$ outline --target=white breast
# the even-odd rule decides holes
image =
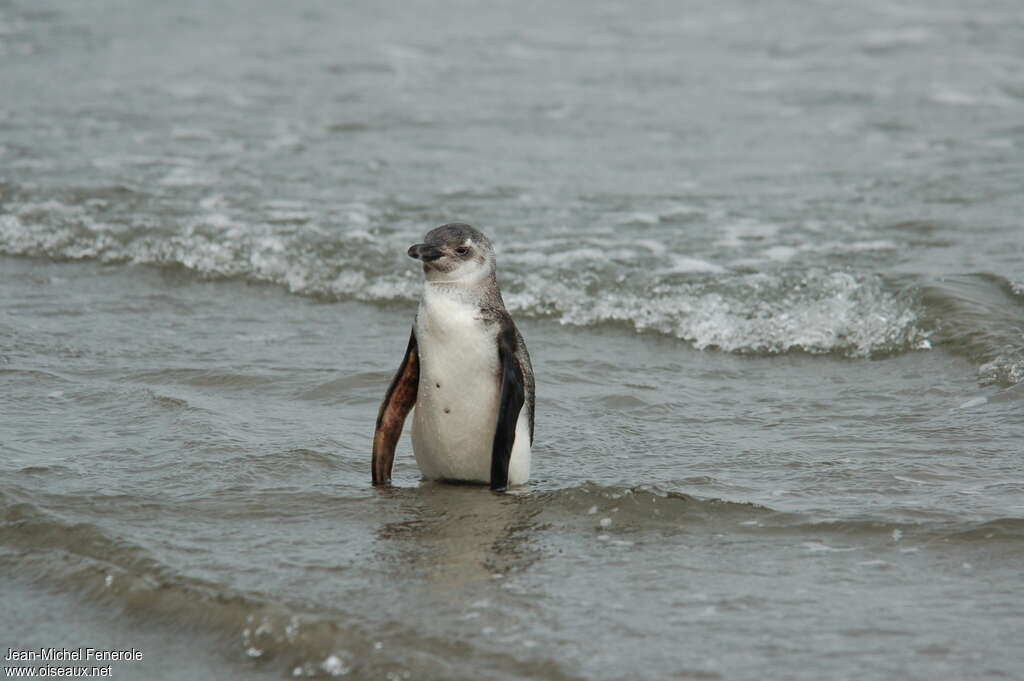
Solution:
[[[428,284],[418,312],[416,330],[420,367],[420,377],[413,420],[412,439],[415,458],[424,476],[429,479],[461,480],[488,483],[490,479],[491,455],[500,399],[500,370],[496,339],[497,325],[485,323],[480,317],[478,307]],[[517,424],[517,435],[509,470],[510,484],[522,484],[529,476],[529,429],[523,417]]]

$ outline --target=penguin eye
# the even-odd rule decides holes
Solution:
[[[460,246],[454,249],[456,254],[460,256],[464,256],[465,255],[469,252],[469,248],[464,246]]]

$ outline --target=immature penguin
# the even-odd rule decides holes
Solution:
[[[425,479],[486,483],[495,491],[525,483],[529,478],[534,417],[534,378],[526,345],[506,309],[496,279],[496,263],[492,244],[486,236],[467,224],[450,223],[427,232],[425,242],[409,247],[408,256],[422,261],[425,278],[424,290],[404,359],[385,396],[377,420],[372,453],[372,480],[375,485],[390,483],[395,448],[408,412],[414,407],[412,442],[416,460]]]

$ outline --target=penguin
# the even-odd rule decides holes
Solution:
[[[372,484],[384,485],[390,482],[395,450],[406,418],[413,406],[412,443],[415,457],[424,479],[488,484],[495,492],[528,482],[534,430],[534,377],[526,344],[505,307],[496,279],[496,260],[492,244],[486,236],[466,223],[449,223],[427,232],[424,242],[409,247],[408,256],[421,262],[425,277],[424,288],[404,358],[387,391],[378,413],[372,451]]]

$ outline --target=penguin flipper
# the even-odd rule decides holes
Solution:
[[[491,476],[490,488],[495,491],[502,491],[508,488],[508,470],[516,434],[517,421],[525,400],[524,376],[520,365],[516,357],[516,341],[514,325],[505,329],[499,334],[498,343],[499,359],[501,370],[501,391],[497,423],[492,449]]]
[[[406,417],[415,404],[417,397],[420,370],[415,329],[410,334],[409,343],[403,360],[391,383],[379,410],[373,441],[372,458],[372,481],[374,485],[382,485],[390,483],[396,445],[401,435]]]

